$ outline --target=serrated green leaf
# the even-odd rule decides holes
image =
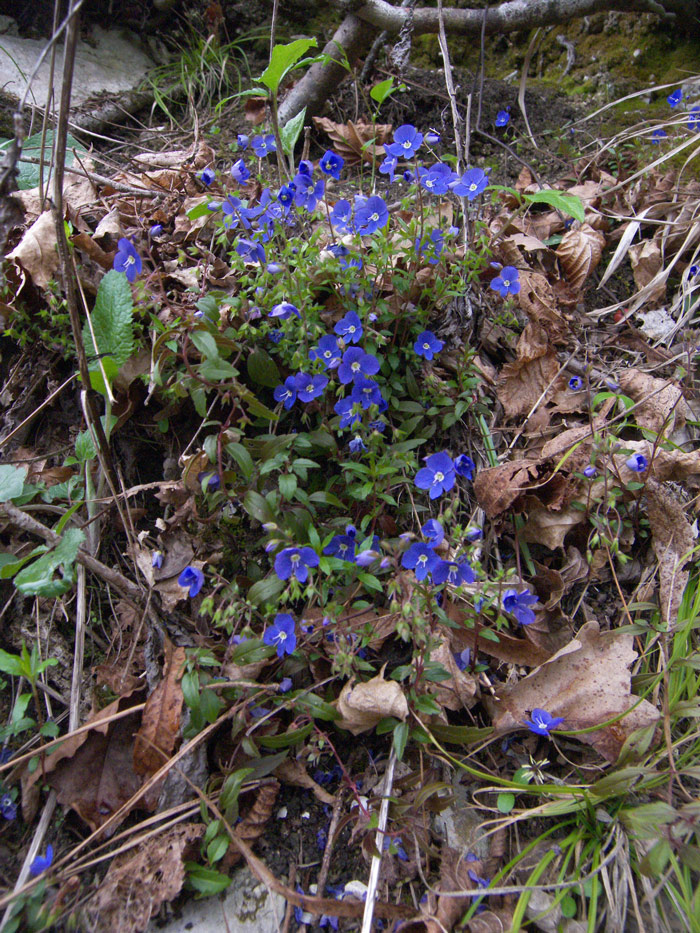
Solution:
[[[6,502],[21,495],[23,489],[27,471],[24,467],[18,467],[11,464],[4,464],[0,466],[0,502]]]
[[[280,136],[284,152],[288,155],[291,155],[294,149],[303,129],[306,112],[305,106],[300,113],[290,119],[280,130]]]
[[[133,327],[133,303],[130,285],[124,273],[112,270],[104,276],[99,286],[91,319],[97,347],[95,347],[90,329],[86,323],[83,328],[83,340],[88,358],[95,357],[99,354],[106,355],[112,358],[117,367],[121,367],[132,355],[134,346]],[[99,370],[99,361],[92,358],[89,362],[89,370],[93,372]]]
[[[560,211],[573,217],[580,222],[584,222],[585,218],[585,212],[583,203],[580,197],[553,189],[546,189],[530,194],[525,194],[524,199],[530,203],[535,204],[546,204]]]
[[[90,431],[86,429],[78,434],[75,443],[75,457],[82,463],[92,460],[97,456],[97,451],[92,439]]]
[[[19,174],[17,180],[18,190],[27,190],[39,186],[40,180],[40,166],[42,134],[38,133],[27,138],[24,142],[20,159],[18,163]],[[48,182],[48,175],[52,161],[52,154],[54,143],[54,130],[48,129],[44,138],[43,160],[43,169],[44,183]],[[69,167],[74,163],[73,148],[81,153],[85,153],[84,147],[69,133],[66,140],[65,165]],[[12,141],[4,138],[0,143],[0,150],[6,150]],[[38,161],[29,163],[28,159],[36,160]]]
[[[316,39],[305,39],[296,40],[284,45],[276,45],[272,50],[269,64],[259,79],[272,93],[276,94],[282,81],[288,72],[294,67],[310,48],[317,46]]]
[[[281,383],[281,378],[277,365],[270,355],[263,349],[258,347],[249,353],[247,361],[247,371],[250,378],[256,384],[270,388],[274,388]]]
[[[85,535],[80,529],[70,528],[64,534],[59,542],[55,547],[21,570],[14,579],[15,586],[22,594],[46,597],[54,597],[65,593],[74,584],[74,562]],[[59,567],[63,567],[63,575],[55,578],[55,572]]]

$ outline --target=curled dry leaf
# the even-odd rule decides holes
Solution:
[[[550,343],[555,344],[566,342],[568,331],[567,325],[557,308],[557,301],[552,287],[544,274],[527,269],[520,271],[521,290],[518,294],[519,305],[532,322],[538,324],[547,335]]]
[[[691,559],[696,542],[690,523],[685,514],[683,506],[672,494],[670,490],[650,479],[646,487],[648,517],[652,535],[652,543],[659,565],[659,598],[663,620],[670,626],[676,621],[683,594],[689,578],[689,572],[683,569],[686,563]]]
[[[640,290],[648,286],[663,268],[664,262],[659,242],[655,238],[630,246],[628,250],[636,288]],[[663,299],[666,290],[665,281],[662,277],[649,291],[646,296],[648,302],[655,302]]]
[[[585,513],[579,509],[567,508],[555,511],[542,507],[528,508],[527,522],[521,532],[522,538],[527,541],[541,544],[551,550],[563,547],[565,537],[572,528],[587,520]]]
[[[597,622],[588,622],[582,626],[576,637],[539,668],[513,686],[503,688],[496,699],[484,698],[490,708],[496,733],[501,734],[526,728],[523,724],[532,708],[546,709],[552,716],[564,718],[562,728],[574,730],[596,726],[624,713],[622,718],[593,732],[577,736],[578,740],[591,745],[610,762],[616,761],[626,738],[636,730],[658,722],[659,713],[652,704],[631,694],[631,678],[629,668],[637,656],[630,633],[616,631],[601,633]]]
[[[137,774],[150,776],[159,770],[165,762],[169,760],[179,737],[183,695],[181,685],[185,662],[185,649],[181,647],[174,647],[168,638],[165,644],[166,659],[163,678],[148,698],[143,712],[141,725],[136,735],[134,750],[134,767]]]
[[[392,125],[367,124],[359,122],[355,123],[349,121],[344,124],[338,124],[327,118],[314,116],[313,120],[314,124],[325,132],[335,144],[333,149],[350,164],[357,163],[364,161],[370,163],[386,154],[382,145],[388,140],[392,130]]]
[[[578,229],[566,231],[556,251],[559,261],[568,281],[575,289],[580,290],[586,280],[597,267],[600,261],[605,244],[605,238],[602,233],[594,229],[588,224],[583,224]]]
[[[455,658],[447,640],[442,640],[436,649],[431,651],[431,661],[441,664],[450,675],[450,679],[430,684],[431,696],[442,706],[451,710],[455,711],[465,708],[470,708],[474,705],[477,688],[477,683],[475,677],[467,671],[460,670],[456,663]]]
[[[263,97],[250,97],[245,101],[244,110],[245,120],[255,126],[259,125],[265,121],[267,110],[267,100]]]
[[[252,847],[257,840],[261,837],[270,818],[280,789],[280,784],[275,779],[262,784],[258,789],[253,804],[250,809],[235,826],[234,833],[237,838]],[[230,844],[221,866],[222,871],[227,871],[241,860],[241,852],[235,847]]]
[[[356,735],[374,728],[381,719],[392,716],[403,721],[408,717],[408,705],[401,687],[396,681],[386,681],[382,672],[368,681],[353,685],[350,681],[345,685],[336,703],[342,719],[337,721],[336,725],[349,731]]]
[[[54,278],[58,268],[58,255],[56,241],[55,220],[51,211],[44,211],[24,234],[18,245],[6,256],[23,270],[30,275],[35,286],[41,289],[46,288],[50,280]]]
[[[527,460],[517,460],[494,467],[479,471],[474,481],[474,491],[480,506],[489,518],[494,518],[510,507],[527,488],[537,469],[537,463]]]
[[[553,390],[553,383],[559,370],[559,365],[556,354],[549,345],[546,336],[539,326],[529,323],[519,338],[517,349],[518,357],[515,362],[507,364],[502,367],[497,386],[497,394],[508,419],[528,415],[540,401],[542,405]]]
[[[308,773],[302,762],[296,759],[285,759],[275,770],[274,774],[287,784],[305,788],[312,791],[319,801],[328,805],[333,805],[335,802],[335,797],[318,784]]]
[[[629,369],[620,374],[619,383],[625,394],[630,396],[638,406],[635,411],[635,419],[640,427],[668,436],[675,430],[680,430],[685,426],[686,420],[692,413],[679,388],[667,380],[653,377],[636,369]]]
[[[195,854],[189,852],[205,832],[202,824],[187,824],[173,827],[144,840],[136,848],[114,858],[98,890],[88,903],[87,910],[94,928],[102,933],[144,933],[151,919],[163,903],[171,901],[180,893],[185,879],[184,861]]]

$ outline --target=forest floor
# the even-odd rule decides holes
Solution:
[[[488,43],[483,81],[472,49],[455,44],[461,152],[433,40],[421,40],[400,79],[378,63],[365,82],[348,81],[285,156],[276,151],[271,110],[256,80],[267,64],[239,41],[204,48],[155,74],[157,107],[94,151],[73,139],[63,206],[68,249],[62,260],[52,211],[42,210],[36,165],[24,162],[2,277],[1,615],[0,930],[138,931],[177,915],[184,901],[226,893],[239,863],[289,905],[279,929],[329,927],[364,929],[501,931],[698,930],[699,620],[697,549],[700,188],[693,161],[700,137],[700,83],[685,70],[692,57],[659,54],[667,40],[650,19],[599,17],[532,44],[532,78],[521,83],[523,51],[505,38]],[[605,38],[617,48],[626,36],[627,73],[600,57]],[[179,68],[187,89],[186,105],[164,93]],[[298,38],[277,54],[293,63],[311,50]],[[566,70],[567,43],[574,42],[579,59]],[[406,157],[390,164],[398,140]]]

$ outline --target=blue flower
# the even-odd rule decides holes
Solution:
[[[218,473],[211,471],[199,471],[197,478],[204,490],[209,492],[213,492],[219,489],[221,485],[221,478]]]
[[[298,172],[308,177],[309,179],[313,175],[314,167],[312,162],[308,160],[300,160]]]
[[[318,567],[319,557],[311,547],[288,547],[279,552],[275,559],[274,566],[275,571],[280,579],[285,580],[295,576],[303,584],[308,578],[308,567]]]
[[[189,596],[192,598],[196,597],[202,588],[204,581],[204,573],[196,567],[188,566],[183,569],[178,578],[178,584],[184,588],[189,588]]]
[[[476,576],[467,560],[455,561],[449,561],[441,560],[433,571],[433,580],[435,584],[448,583],[455,586],[464,583],[472,583],[476,581]]]
[[[162,224],[155,224],[150,227],[149,234],[152,238],[157,238],[161,236],[163,232],[163,228]]]
[[[455,460],[454,464],[456,474],[468,480],[472,479],[475,468],[475,463],[470,457],[464,454],[460,454]]]
[[[386,152],[390,155],[396,158],[411,159],[422,145],[423,140],[423,136],[412,124],[403,124],[396,129],[393,135],[393,143],[384,146]]]
[[[275,135],[269,134],[264,136],[260,135],[254,137],[251,141],[251,146],[257,157],[262,158],[266,156],[270,153],[276,151],[276,144],[274,136]]]
[[[457,177],[455,173],[451,170],[449,166],[443,163],[436,163],[428,169],[421,167],[418,168],[418,179],[421,186],[433,194],[445,194]]]
[[[341,416],[340,420],[339,429],[344,430],[348,428],[352,428],[361,423],[362,417],[355,409],[356,404],[360,404],[359,402],[355,402],[350,396],[339,400],[334,407],[334,411]]]
[[[324,554],[336,557],[343,560],[354,561],[355,556],[356,536],[356,530],[354,526],[348,524],[345,535],[335,535],[323,551]]]
[[[294,182],[297,186],[294,198],[294,202],[296,206],[311,212],[315,209],[319,199],[323,196],[325,188],[325,183],[321,178],[314,184],[311,177],[300,172],[295,177]]]
[[[289,318],[293,315],[300,317],[299,309],[294,305],[287,301],[283,301],[273,307],[272,311],[269,312],[269,317],[278,318],[285,320]]]
[[[363,331],[362,324],[358,315],[354,312],[349,312],[334,326],[334,332],[339,336],[343,337],[346,342],[354,343],[358,343],[362,337]]]
[[[440,560],[436,555],[432,547],[427,544],[419,543],[413,543],[403,555],[401,563],[404,568],[409,569],[413,569],[417,580],[422,581],[440,564]]]
[[[432,360],[435,354],[441,351],[444,346],[444,342],[439,340],[431,331],[424,331],[418,337],[414,344],[413,348],[417,355],[421,356],[428,360]]]
[[[290,375],[286,379],[283,385],[279,385],[274,389],[273,394],[274,399],[278,402],[283,402],[285,410],[289,410],[294,404],[297,397],[297,390],[295,377]]]
[[[342,384],[346,384],[352,381],[356,381],[363,376],[372,376],[379,372],[380,364],[377,358],[372,355],[366,353],[359,347],[352,346],[345,351],[338,369],[337,373],[339,380]]]
[[[286,207],[292,204],[295,194],[295,188],[290,185],[285,185],[280,188],[277,195],[277,200]]]
[[[646,471],[648,467],[648,460],[644,455],[637,453],[629,457],[625,462],[626,465],[631,471],[641,473]]]
[[[334,206],[330,214],[330,218],[332,226],[341,233],[348,234],[354,232],[351,220],[352,214],[352,208],[349,201],[345,199],[340,199]]]
[[[369,409],[372,404],[381,406],[384,401],[378,386],[372,379],[363,376],[355,380],[350,397],[353,403],[359,403],[364,410]]]
[[[383,161],[379,164],[379,171],[381,174],[385,174],[389,176],[389,180],[392,184],[395,179],[395,173],[398,161],[396,157],[387,155]]]
[[[234,163],[230,171],[231,175],[235,182],[243,185],[250,177],[250,171],[246,166],[244,160],[241,158]]]
[[[161,569],[163,565],[164,556],[161,550],[155,550],[152,554],[152,567],[156,569]]]
[[[289,691],[293,684],[293,680],[289,677],[285,677],[280,681],[278,689],[280,693],[285,693]]]
[[[118,249],[114,257],[113,263],[113,267],[116,271],[124,273],[131,284],[142,271],[142,260],[132,242],[124,237],[118,240]]]
[[[45,856],[38,855],[33,860],[29,868],[29,872],[32,877],[35,877],[41,874],[51,866],[53,859],[53,848],[50,843],[47,847]]]
[[[210,168],[204,168],[198,177],[201,182],[206,186],[209,186],[215,179],[216,175],[214,170]]]
[[[469,666],[471,659],[471,650],[467,647],[458,654],[457,653],[453,653],[456,665],[460,671],[464,671]]]
[[[458,180],[450,185],[451,190],[460,197],[466,197],[469,201],[473,200],[485,190],[488,185],[489,179],[485,172],[479,168],[470,168]]]
[[[675,108],[679,104],[683,98],[683,92],[681,89],[677,89],[667,96],[667,101],[671,108]]]
[[[427,145],[431,146],[435,146],[439,144],[441,137],[439,133],[435,129],[430,129],[425,135],[425,141]]]
[[[430,547],[436,548],[441,544],[444,539],[444,531],[442,526],[436,519],[430,519],[425,522],[421,529],[421,531],[427,542]]]
[[[580,391],[583,387],[583,380],[578,376],[573,376],[568,382],[568,386],[570,390],[575,391]]]
[[[506,110],[502,110],[497,113],[495,124],[496,127],[501,127],[505,126],[509,123],[510,119],[510,113]]]
[[[524,723],[530,731],[539,735],[548,736],[551,730],[560,725],[565,720],[561,717],[552,717],[550,713],[543,709],[536,708],[531,711],[531,720],[525,720]]]
[[[237,253],[245,261],[260,264],[266,262],[266,255],[265,250],[262,244],[255,241],[244,238],[239,238],[235,248]]]
[[[319,165],[321,171],[339,181],[341,171],[344,164],[344,160],[341,156],[328,149],[321,158]]]
[[[8,821],[13,821],[16,817],[17,807],[10,794],[4,794],[0,799],[0,812],[3,818]]]
[[[517,294],[520,290],[519,274],[517,269],[512,266],[507,266],[502,268],[500,274],[491,281],[490,288],[498,292],[504,298],[510,294]]]
[[[349,446],[350,452],[355,454],[363,452],[367,450],[367,448],[360,434],[356,434],[354,438],[349,442]]]
[[[476,527],[467,529],[466,536],[467,541],[472,542],[479,540],[483,537],[483,532],[481,528]]]
[[[513,589],[509,589],[504,593],[502,602],[504,611],[513,615],[520,624],[524,625],[528,625],[535,621],[535,615],[530,606],[538,602],[538,595],[531,594],[527,589],[520,593]]]
[[[266,270],[269,274],[276,275],[283,271],[283,266],[280,264],[275,262],[267,263]]]
[[[389,218],[388,208],[384,200],[379,196],[375,195],[368,198],[364,204],[355,210],[355,224],[357,232],[362,235],[370,235],[387,225]]]
[[[295,384],[298,397],[301,402],[307,403],[322,395],[328,383],[328,379],[324,374],[312,375],[303,372],[299,372],[295,377]]]
[[[291,615],[287,614],[276,614],[273,625],[266,629],[263,635],[263,641],[266,645],[276,647],[278,657],[281,658],[286,654],[292,654],[296,647],[295,623]]]
[[[590,479],[594,478],[597,474],[597,469],[591,464],[590,464],[584,468],[583,473],[586,478]]]
[[[279,330],[271,330],[268,335],[269,339],[275,344],[278,344],[282,339],[284,335],[283,331]]]
[[[429,490],[429,497],[433,500],[451,489],[455,483],[455,471],[454,464],[448,453],[444,451],[424,458],[426,466],[417,472],[414,482],[418,489]]]
[[[337,341],[335,337],[328,335],[320,339],[318,345],[314,348],[310,349],[308,355],[311,360],[318,360],[325,367],[332,369],[339,365],[341,357]]]
[[[696,132],[700,126],[700,106],[695,106],[691,108],[688,114],[688,120],[687,120],[690,131]]]
[[[440,256],[444,248],[444,233],[439,229],[434,229],[427,235],[422,238],[418,237],[414,240],[414,248],[419,256],[426,254],[430,264],[437,264]]]
[[[224,215],[223,219],[223,223],[227,228],[234,229],[240,224],[246,229],[250,229],[251,225],[250,219],[251,213],[243,204],[241,200],[233,195],[229,195],[221,206]]]
[[[249,142],[249,137],[244,134],[237,134],[237,144],[239,148],[243,150],[247,149]]]
[[[667,137],[667,133],[663,129],[659,128],[654,130],[652,134],[651,141],[652,144],[659,144],[662,139]]]

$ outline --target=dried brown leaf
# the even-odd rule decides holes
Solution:
[[[659,598],[663,620],[669,625],[675,623],[683,594],[689,578],[689,572],[683,569],[685,565],[691,558],[696,543],[690,523],[687,518],[682,504],[674,497],[669,489],[649,479],[646,486],[648,516],[652,537],[652,545],[659,563]]]
[[[173,827],[141,842],[137,848],[114,858],[105,877],[86,907],[94,929],[104,933],[144,933],[151,919],[163,903],[173,900],[181,891],[185,878],[184,862],[188,856],[188,852],[204,833],[204,826],[200,824],[188,824]]]
[[[655,239],[649,239],[629,247],[628,252],[637,289],[641,289],[647,286],[663,268],[664,262],[659,242]],[[665,281],[661,280],[657,283],[652,291],[646,296],[648,302],[652,302],[662,300],[666,290]]]
[[[55,224],[53,213],[45,210],[28,229],[17,246],[9,253],[7,257],[29,274],[36,287],[41,289],[46,288],[50,280],[54,278],[58,268],[58,257]]]
[[[313,121],[317,127],[325,132],[335,144],[334,149],[351,164],[364,161],[370,163],[385,155],[383,145],[388,140],[392,130],[392,125],[368,124],[359,122],[355,123],[349,121],[344,124],[338,124],[327,118],[314,116]]]
[[[589,224],[582,224],[578,229],[566,231],[556,251],[561,266],[570,285],[579,291],[584,283],[599,264],[605,244],[605,238],[602,233],[593,229]]]
[[[526,522],[521,532],[522,538],[527,541],[540,544],[551,550],[562,547],[566,536],[570,530],[579,524],[587,520],[585,513],[579,509],[567,508],[555,512],[543,507],[529,508]]]
[[[458,667],[453,653],[447,640],[442,640],[438,646],[431,651],[431,661],[441,664],[450,675],[450,678],[439,682],[430,684],[431,695],[441,706],[454,711],[472,707],[476,701],[477,683],[476,678],[467,671],[463,671]]]
[[[319,801],[325,804],[331,805],[335,804],[335,797],[318,784],[308,773],[302,762],[295,759],[285,759],[275,770],[275,775],[281,780],[288,784],[304,788],[312,791]]]
[[[479,471],[474,481],[474,491],[479,503],[489,518],[495,517],[510,507],[527,488],[537,469],[537,463],[527,460],[515,460],[498,466]]]
[[[517,349],[518,357],[515,362],[504,365],[501,370],[497,386],[497,394],[508,419],[529,414],[538,402],[544,402],[553,389],[553,383],[559,370],[559,365],[555,351],[550,347],[542,330],[536,325],[528,324],[519,339]]]
[[[635,410],[635,418],[639,426],[668,436],[671,432],[684,428],[687,418],[693,415],[679,388],[665,379],[655,378],[636,369],[629,369],[620,374],[619,383],[625,394],[630,396],[639,405]]]
[[[249,97],[246,101],[244,107],[245,120],[255,126],[259,125],[265,121],[267,110],[267,100],[263,97]]]
[[[520,275],[521,288],[518,297],[520,306],[532,322],[539,325],[546,334],[550,343],[555,344],[565,342],[568,335],[568,327],[558,310],[554,292],[547,278],[544,274],[527,269],[521,270]]]
[[[234,832],[237,838],[252,847],[257,840],[261,837],[271,817],[273,808],[280,789],[280,784],[276,781],[269,781],[258,788],[253,804],[250,809],[235,827]],[[221,866],[222,870],[229,871],[231,867],[239,862],[242,857],[239,850],[230,844]]]
[[[408,704],[401,687],[396,681],[385,681],[382,670],[380,674],[363,683],[353,685],[350,681],[344,686],[337,701],[337,707],[343,718],[337,721],[336,725],[351,732],[355,735],[373,729],[382,718],[392,716],[403,721],[408,717]]]
[[[625,739],[635,730],[658,722],[659,713],[651,703],[632,695],[629,668],[637,656],[630,633],[616,631],[601,633],[597,622],[588,622],[582,626],[576,637],[539,668],[514,685],[502,688],[496,700],[484,697],[491,710],[496,733],[500,734],[524,728],[523,724],[533,708],[544,708],[553,715],[565,718],[561,728],[576,730],[599,725],[623,713],[623,717],[614,723],[575,738],[593,746],[609,762],[616,761]]]
[[[185,662],[185,649],[181,647],[174,647],[168,638],[165,647],[166,658],[163,678],[148,698],[142,716],[141,726],[136,735],[134,750],[134,767],[137,774],[150,776],[160,769],[165,762],[169,760],[179,737],[181,712],[183,703],[183,695],[181,685]]]

